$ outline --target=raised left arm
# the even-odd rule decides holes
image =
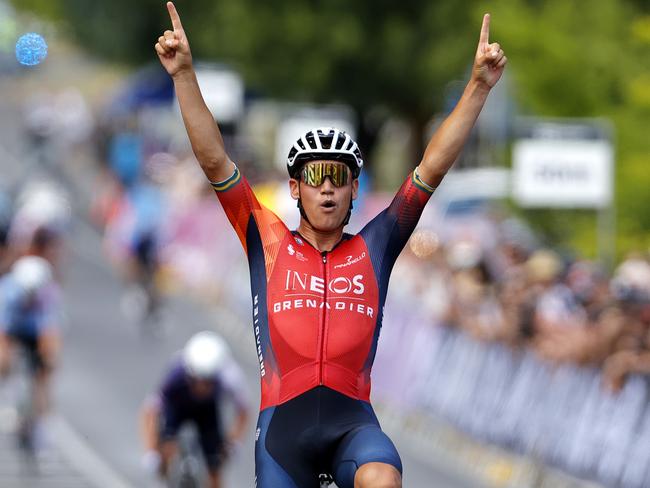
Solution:
[[[483,106],[491,89],[500,78],[506,65],[507,59],[498,43],[489,43],[489,36],[490,14],[484,14],[482,28],[473,66],[471,78],[466,87],[460,100],[452,112],[435,132],[427,146],[423,158],[418,167],[418,173],[421,179],[431,187],[437,187],[460,153]]]

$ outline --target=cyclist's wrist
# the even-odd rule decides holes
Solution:
[[[141,461],[142,466],[146,472],[153,475],[159,473],[161,468],[161,457],[159,452],[155,450],[147,450],[143,455]]]
[[[172,79],[174,83],[182,84],[189,83],[198,83],[196,78],[196,74],[192,65],[190,65],[179,69],[179,70],[172,75]]]
[[[226,441],[225,445],[225,449],[229,457],[235,455],[239,452],[242,447],[242,439],[235,437],[229,437]]]
[[[487,97],[492,88],[483,81],[472,78],[469,82],[466,88],[467,93],[471,95],[476,95],[484,97]]]

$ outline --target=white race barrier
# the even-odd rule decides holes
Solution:
[[[650,411],[647,407],[650,390],[645,377],[632,376],[617,396],[602,390],[600,370],[591,368],[554,366],[540,360],[530,351],[510,349],[502,344],[478,342],[456,329],[435,326],[411,312],[386,307],[385,327],[382,333],[373,379],[373,396],[397,405],[405,411],[429,411],[432,416],[445,418],[474,437],[520,452],[564,469],[573,474],[593,479],[610,486],[637,488],[650,486]]]

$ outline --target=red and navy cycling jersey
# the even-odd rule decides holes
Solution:
[[[369,401],[371,386],[371,371],[379,336],[390,273],[397,258],[412,233],[433,190],[422,182],[415,171],[406,179],[389,206],[372,220],[356,235],[344,234],[343,238],[331,252],[321,253],[296,232],[291,230],[272,212],[259,203],[246,179],[235,169],[233,175],[223,182],[212,184],[228,218],[238,235],[249,261],[253,307],[253,324],[261,377],[261,410],[281,404],[319,385],[327,386],[354,399]]]

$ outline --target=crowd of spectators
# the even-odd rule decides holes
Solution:
[[[603,366],[603,386],[610,391],[619,392],[630,373],[650,374],[650,263],[647,256],[637,253],[628,255],[609,277],[595,261],[565,258],[555,250],[510,238],[513,219],[497,219],[487,213],[480,217],[492,234],[492,242],[487,245],[484,240],[466,236],[444,242],[431,230],[416,231],[392,279],[400,284],[394,291],[424,308],[432,323],[460,329],[479,341],[498,341],[514,349],[529,348],[542,360],[555,364]]]

